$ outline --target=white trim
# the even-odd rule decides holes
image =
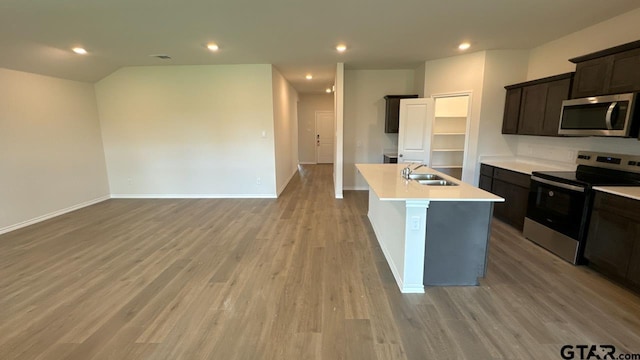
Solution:
[[[435,94],[431,94],[431,99],[441,98],[454,97],[469,96],[469,101],[467,104],[467,124],[466,134],[464,138],[464,153],[462,161],[462,173],[460,176],[462,180],[471,184],[475,183],[478,180],[473,180],[477,177],[476,174],[478,173],[480,166],[479,162],[475,162],[475,155],[473,159],[469,151],[469,141],[471,141],[471,128],[473,103],[473,90],[465,90],[461,91],[447,92]],[[465,179],[464,173],[468,173],[471,168],[472,180]],[[473,152],[473,155],[477,154],[478,149],[478,145],[476,142],[476,147]]]
[[[343,186],[343,190],[350,191],[368,191],[369,189],[370,188],[366,185],[362,186],[363,185],[358,185],[354,186]]]
[[[408,208],[413,208],[426,209],[428,208],[430,204],[430,200],[419,200],[407,199],[405,207]]]
[[[274,194],[112,194],[110,198],[119,199],[274,199],[278,197]]]
[[[2,234],[17,230],[55,217],[89,206],[108,200],[112,197],[108,195],[101,197],[78,204],[62,209],[28,220],[12,225],[0,229],[0,234]]]
[[[467,90],[463,91],[453,92],[434,94],[430,94],[434,101],[438,98],[457,97],[468,96],[468,106],[466,120],[466,130],[464,145],[462,168],[461,175],[461,179],[464,179],[465,168],[468,172],[472,164],[474,165],[473,176],[475,179],[477,173],[475,166],[479,167],[479,162],[477,165],[470,157],[469,148],[469,144],[471,137],[471,131],[473,100],[473,90]],[[476,151],[473,153],[476,154],[478,145],[476,143]],[[468,182],[473,183],[473,180]]]
[[[402,292],[415,292],[424,293],[424,269],[426,230],[427,210],[430,204],[430,200],[407,200],[405,204],[405,233],[404,256],[404,272],[403,277]]]
[[[397,269],[395,264],[384,243],[384,242],[378,240],[378,243],[385,257],[395,279],[401,293],[425,293],[424,285],[420,284],[405,284]],[[375,236],[380,239],[379,233],[369,217]]]
[[[280,189],[278,189],[276,198],[277,197],[279,197],[289,183],[298,172],[297,166],[285,183],[284,182]]]
[[[425,290],[423,285],[414,286],[408,285],[403,285],[401,289],[401,293],[425,293]]]
[[[333,176],[334,184],[335,198],[339,199],[343,199],[343,193],[344,151],[344,131],[343,127],[344,115],[344,63],[337,63],[334,87],[335,87],[334,96],[334,104],[335,126],[334,130],[336,134],[334,146],[335,147],[334,158],[334,172]]]
[[[297,164],[302,165],[314,165],[318,164],[315,162],[301,161]]]

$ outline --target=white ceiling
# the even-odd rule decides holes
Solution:
[[[342,61],[350,69],[414,68],[422,61],[459,54],[456,45],[465,39],[472,43],[472,50],[531,48],[640,6],[639,0],[318,0],[64,0],[3,0],[0,4],[0,67],[83,81],[95,82],[123,66],[270,63],[275,65],[299,92],[320,92],[333,83],[335,64]],[[69,49],[78,45],[85,47],[91,53],[82,57],[73,53]],[[214,54],[205,49],[205,43],[215,40],[220,46],[220,51]],[[334,48],[341,41],[350,46],[346,53],[338,54]],[[151,54],[169,54],[172,60],[152,59]],[[314,81],[304,80],[305,73],[313,73]]]

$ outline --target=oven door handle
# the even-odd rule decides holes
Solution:
[[[550,185],[569,190],[579,192],[585,192],[585,188],[573,185],[555,182],[550,180],[545,179],[535,176],[531,176],[531,180]]]

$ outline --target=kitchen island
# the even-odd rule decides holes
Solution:
[[[483,277],[485,272],[493,202],[502,202],[504,199],[427,167],[420,167],[415,173],[434,174],[457,185],[452,186],[424,185],[415,180],[406,180],[400,174],[406,164],[356,164],[357,169],[369,185],[369,205],[368,216],[380,245],[401,292],[406,293],[424,293],[424,286],[477,285],[479,277]]]

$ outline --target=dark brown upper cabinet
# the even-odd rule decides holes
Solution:
[[[559,75],[512,85],[506,86],[506,97],[502,133],[507,134],[534,135],[558,136],[558,131],[562,101],[569,99],[574,72]]]
[[[640,91],[640,40],[630,43],[607,49],[590,54],[568,60],[576,64],[576,72],[571,94],[571,98],[578,98]]]
[[[386,100],[385,119],[385,133],[398,133],[399,129],[399,120],[400,100],[408,98],[417,98],[420,96],[416,94],[417,95],[387,95],[383,98]]]
[[[522,87],[517,87],[515,88],[507,88],[503,122],[502,131],[503,134],[517,134],[518,130],[518,122],[520,111],[520,104],[522,93]]]

